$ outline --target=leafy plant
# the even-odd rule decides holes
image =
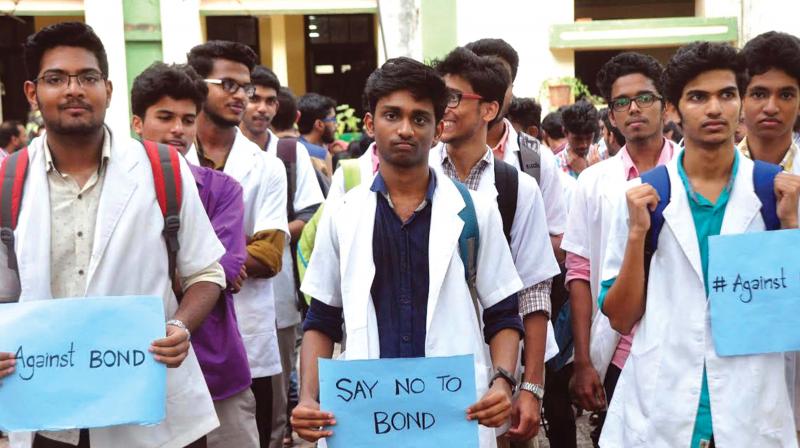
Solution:
[[[359,132],[359,125],[362,120],[355,115],[355,109],[346,104],[342,104],[336,107],[337,133],[339,135],[346,133]]]

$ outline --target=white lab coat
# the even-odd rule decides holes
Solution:
[[[239,182],[243,188],[243,195],[245,208],[244,219],[245,234],[249,237],[264,230],[279,230],[285,232],[288,239],[288,227],[286,211],[287,193],[287,183],[284,165],[277,157],[262,150],[254,143],[249,140],[236,128],[236,137],[223,171]],[[276,317],[273,287],[273,279],[248,278],[239,293],[234,296],[234,303],[238,324],[248,357],[252,378],[258,378],[277,375],[282,372],[276,330]],[[191,163],[199,164],[196,148],[192,146],[186,156]]]
[[[370,191],[370,182],[362,180],[361,184],[335,203],[328,203],[319,225],[314,252],[302,285],[302,291],[329,305],[343,308],[348,350],[342,355],[346,359],[379,359],[379,339],[375,310],[370,291],[375,272],[372,243],[377,200],[377,193]],[[483,339],[482,322],[478,322],[467,285],[457,242],[464,223],[458,215],[465,206],[459,191],[449,179],[439,175],[433,198],[429,244],[429,288],[427,308],[426,357],[471,354],[475,356],[477,397],[486,393],[492,364],[488,347]],[[482,309],[493,306],[522,288],[503,234],[500,216],[492,199],[473,192],[480,237],[476,285]],[[480,426],[480,447],[491,448],[496,446],[494,430]]]
[[[663,212],[665,221],[652,262],[647,290],[647,306],[634,338],[631,353],[621,374],[605,422],[599,445],[605,448],[634,447],[672,448],[688,446],[692,436],[701,388],[704,364],[707,374],[715,441],[721,447],[798,447],[794,422],[786,386],[784,355],[780,353],[748,356],[718,357],[711,336],[710,315],[704,287],[699,247],[686,192],[677,170],[678,156],[667,165],[671,183],[671,200]],[[723,220],[721,235],[763,231],[765,226],[760,214],[760,201],[753,191],[752,176],[753,162],[740,156],[738,170]],[[617,277],[622,261],[628,234],[626,197],[621,192],[615,205],[606,257],[603,269],[603,280]],[[641,184],[639,180],[632,180],[630,186]]]
[[[275,301],[277,328],[284,329],[300,323],[302,317],[297,305],[297,291],[295,285],[294,271],[296,267],[290,246],[290,238],[286,238],[282,260],[282,270],[275,276],[273,285]],[[315,172],[306,147],[298,141],[296,145],[296,159],[295,163],[296,173],[296,188],[292,206],[295,213],[324,201],[323,195],[318,183]],[[276,157],[279,137],[268,130],[270,137],[266,152]]]
[[[156,198],[151,167],[141,143],[124,138],[112,142],[111,155],[106,169],[98,211],[97,224],[87,278],[85,296],[153,295],[162,297],[167,319],[175,314],[178,304],[171,287],[166,246],[162,236],[163,217]],[[189,349],[188,356],[179,368],[167,370],[166,419],[159,425],[150,427],[130,425],[91,429],[90,436],[92,448],[131,447],[183,447],[206,434],[219,425],[210,395],[193,349]],[[20,302],[52,299],[50,287],[51,232],[49,194],[43,145],[46,134],[29,144],[30,164],[16,237],[16,246],[22,283]],[[217,262],[225,252],[216,236],[200,201],[194,179],[185,161],[181,159],[183,198],[180,217],[181,227],[178,235],[180,247],[177,259],[178,274],[183,278],[195,274]],[[0,249],[0,297],[9,297],[18,290],[13,272],[6,268],[6,250],[3,245]],[[12,448],[31,447],[32,433],[11,433]]]

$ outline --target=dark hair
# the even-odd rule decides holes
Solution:
[[[238,42],[216,40],[212,40],[200,45],[193,47],[187,55],[188,63],[201,77],[205,78],[212,72],[215,59],[223,59],[243,64],[248,68],[248,71],[252,71],[255,66],[256,60],[256,53],[248,46]]]
[[[441,75],[456,75],[467,81],[475,92],[489,102],[496,101],[499,105],[499,110],[502,110],[506,91],[511,82],[508,71],[502,65],[496,57],[482,57],[463,47],[457,47],[441,60],[435,62],[435,69]],[[499,112],[497,116],[490,125],[502,118]]]
[[[251,81],[254,85],[274,89],[276,92],[280,90],[281,86],[278,78],[272,70],[262,65],[256,65],[251,72]]]
[[[508,112],[508,118],[513,121],[520,122],[525,129],[531,126],[541,127],[541,105],[531,98],[520,98],[514,97],[511,102]]]
[[[664,94],[668,101],[677,107],[685,86],[692,80],[702,73],[713,70],[730,70],[735,74],[740,96],[745,87],[745,76],[740,67],[737,56],[737,50],[727,43],[695,42],[678,49],[665,68],[662,78]]]
[[[297,102],[295,97],[289,88],[285,87],[281,87],[277,92],[277,97],[279,104],[277,111],[271,122],[272,127],[278,131],[282,131],[292,129],[295,123],[297,112]]]
[[[615,56],[605,63],[597,75],[596,84],[606,102],[610,104],[612,100],[611,93],[613,84],[618,78],[632,74],[640,74],[652,80],[655,86],[657,93],[662,93],[662,87],[661,78],[663,71],[663,67],[654,57],[634,52],[625,52]]]
[[[433,105],[435,118],[438,123],[442,119],[447,103],[449,93],[443,80],[432,68],[418,61],[405,57],[390,59],[368,77],[364,92],[364,102],[370,112],[374,114],[379,100],[399,91],[408,91],[415,100],[429,99]]]
[[[683,134],[681,129],[679,125],[672,121],[668,121],[663,128],[663,133],[668,133],[666,132],[672,131],[672,139],[675,143],[679,143],[683,138]]]
[[[615,140],[620,146],[625,145],[626,141],[624,136],[619,129],[612,124],[609,117],[609,108],[606,107],[600,110],[599,115],[600,118],[603,122],[606,129],[610,131],[613,135]]]
[[[563,130],[563,125],[561,113],[560,111],[556,111],[550,113],[543,118],[542,123],[542,129],[546,132],[549,137],[556,139],[563,139],[565,136]]]
[[[598,113],[596,108],[590,103],[584,100],[581,100],[567,107],[562,113],[562,119],[565,130],[573,134],[595,134],[598,130]]]
[[[46,51],[59,46],[74,47],[82,48],[94,54],[102,75],[107,79],[109,71],[107,55],[102,42],[90,26],[80,22],[64,22],[45,27],[29,37],[24,45],[24,57],[28,80],[32,80],[37,77],[41,68],[41,59]]]
[[[298,98],[297,107],[301,114],[298,124],[298,128],[301,134],[306,134],[310,133],[316,120],[322,120],[326,118],[330,110],[336,107],[336,102],[331,98],[315,93],[308,93]]]
[[[134,79],[131,94],[131,106],[133,114],[143,119],[146,114],[147,109],[164,97],[169,97],[176,100],[192,100],[196,105],[199,113],[208,93],[208,88],[202,78],[197,74],[193,68],[185,64],[176,64],[168,65],[161,62],[155,62]]]
[[[485,38],[467,44],[465,48],[480,56],[494,56],[499,58],[508,63],[511,69],[511,81],[513,82],[517,75],[519,63],[519,56],[516,50],[508,43],[504,39],[490,38]]]
[[[12,120],[10,121],[6,121],[0,124],[0,148],[6,147],[10,142],[13,137],[20,137],[21,131],[20,133],[19,127],[21,123],[17,121]]]
[[[753,76],[762,74],[774,68],[782,71],[796,80],[800,85],[800,39],[792,35],[780,32],[771,31],[759,35],[749,41],[739,53],[740,63],[746,73],[748,85]]]

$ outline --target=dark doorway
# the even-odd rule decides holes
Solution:
[[[347,104],[356,110],[357,116],[363,116],[364,111],[362,101],[363,90],[367,77],[377,68],[377,52],[375,40],[374,16],[370,14],[356,14],[352,15],[305,15],[306,67],[306,77],[307,91],[321,94],[335,99],[338,104]]]
[[[224,40],[242,43],[248,46],[260,57],[259,34],[258,18],[251,16],[206,16],[207,40]]]
[[[23,55],[23,44],[27,37],[34,33],[34,24],[33,17],[6,17],[0,17],[0,80],[2,84],[2,102],[3,120],[18,120],[26,123],[29,109],[29,105],[24,95],[23,86],[26,79],[26,73]]]

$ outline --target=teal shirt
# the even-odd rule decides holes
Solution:
[[[738,151],[734,150],[734,161],[729,182],[718,197],[717,202],[713,203],[698,193],[694,191],[683,167],[684,152],[680,153],[678,161],[678,172],[688,197],[690,207],[696,231],[700,252],[706,298],[708,297],[709,288],[706,280],[708,273],[708,237],[720,234],[726,208],[735,177],[738,171],[739,157]],[[709,392],[706,372],[704,368],[701,393],[690,448],[699,448],[702,441],[709,441],[713,433]],[[608,291],[616,279],[602,281],[598,302],[601,309]]]

